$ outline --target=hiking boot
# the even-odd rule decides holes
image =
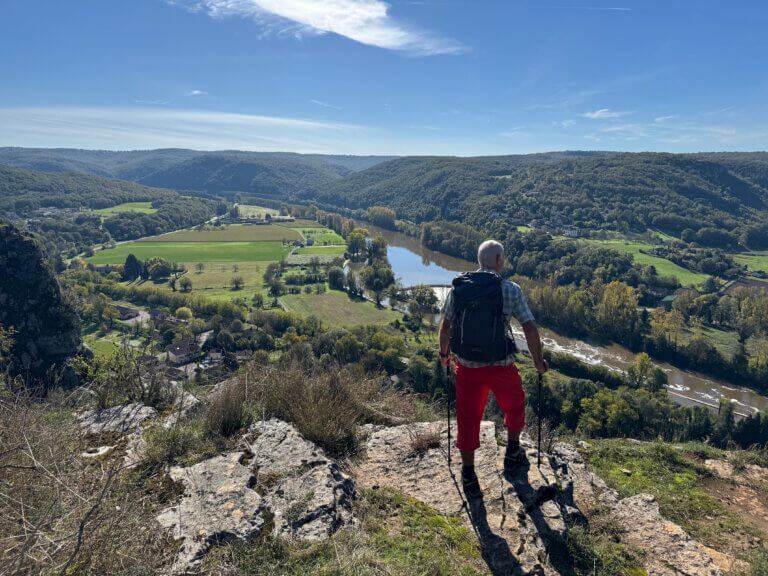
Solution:
[[[505,475],[510,475],[517,471],[521,466],[527,463],[527,457],[524,449],[519,445],[515,448],[511,448],[508,444],[504,459],[504,469]]]
[[[473,467],[469,469],[463,466],[461,474],[463,491],[468,499],[478,499],[482,497],[482,491],[480,487],[478,478]]]

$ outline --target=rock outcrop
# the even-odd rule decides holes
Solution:
[[[13,344],[10,351],[7,368],[11,376],[21,376],[31,387],[39,384],[50,385],[57,380],[51,370],[57,371],[60,376],[66,375],[61,370],[68,359],[77,352],[81,343],[79,319],[71,305],[63,296],[57,279],[38,241],[9,224],[0,223],[0,326],[13,329]]]
[[[680,526],[662,517],[653,495],[639,494],[620,500],[618,493],[607,486],[603,480],[588,470],[587,465],[577,450],[571,445],[559,443],[554,446],[551,460],[561,484],[564,503],[585,512],[601,507],[623,532],[622,540],[640,549],[648,551],[644,558],[644,567],[650,576],[722,576],[723,571],[710,550],[692,538]]]
[[[365,447],[365,457],[355,469],[357,483],[370,487],[385,486],[397,489],[432,506],[443,514],[461,516],[478,535],[483,555],[493,574],[522,575],[554,575],[559,573],[558,564],[566,561],[565,534],[566,525],[560,506],[549,497],[554,494],[552,485],[555,480],[553,472],[544,465],[540,471],[535,465],[535,451],[531,443],[524,440],[523,444],[533,465],[523,466],[512,478],[502,478],[504,448],[498,445],[495,434],[495,424],[483,421],[481,428],[481,445],[475,456],[475,466],[484,495],[483,499],[469,502],[469,516],[462,507],[459,454],[455,453],[451,468],[457,481],[452,478],[447,465],[447,429],[445,423],[433,422],[376,429],[372,428]],[[426,437],[435,440],[430,448],[422,450]]]
[[[129,404],[102,409],[94,409],[83,412],[78,417],[81,428],[87,434],[96,436],[106,434],[126,435],[137,431],[145,420],[156,417],[158,413],[155,409],[138,403]]]
[[[327,537],[341,527],[354,522],[351,505],[355,494],[353,481],[316,446],[302,437],[290,424],[275,419],[254,424],[247,435],[244,449],[219,456],[188,467],[173,467],[170,472],[172,478],[183,485],[184,493],[179,503],[162,512],[157,518],[161,525],[172,530],[173,537],[182,542],[173,568],[174,573],[181,573],[194,568],[200,563],[210,546],[238,539],[250,539],[265,529],[277,536],[287,536],[307,540],[318,540]]]

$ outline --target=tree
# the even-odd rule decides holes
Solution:
[[[176,309],[174,314],[177,319],[190,321],[193,317],[193,311],[188,307],[180,307]]]
[[[204,263],[203,262],[200,262],[196,263],[195,267],[198,274],[202,273],[205,267]]]
[[[243,288],[244,284],[244,280],[242,276],[233,276],[230,281],[233,290],[239,290]]]
[[[137,258],[134,254],[129,254],[126,258],[123,271],[123,278],[128,281],[132,281],[137,279],[141,276],[143,267],[142,263]]]
[[[356,261],[363,254],[366,248],[366,237],[362,234],[360,230],[356,230],[347,236],[347,250],[351,259]]]
[[[173,276],[169,279],[168,283],[174,293],[177,289],[177,284],[178,278],[175,276]]]
[[[255,309],[256,308],[262,308],[264,304],[264,298],[262,294],[260,293],[255,293],[252,298],[252,303]]]
[[[181,289],[181,291],[187,293],[191,291],[193,286],[192,282],[187,276],[183,276],[179,282],[179,285]]]
[[[438,301],[437,297],[433,289],[426,285],[417,285],[411,291],[410,298],[408,302],[408,309],[409,313],[421,323],[426,314],[435,313]]]
[[[343,269],[339,267],[331,267],[328,272],[328,284],[331,289],[340,290],[344,290],[345,286],[345,277]]]
[[[318,257],[316,256],[312,256],[309,261],[309,267],[311,271],[312,272],[316,274],[318,272],[320,265],[320,261]]]
[[[239,266],[236,264],[235,263],[232,267],[232,271],[235,273],[239,272]]]
[[[379,235],[371,241],[367,243],[367,255],[369,264],[373,264],[376,260],[386,260],[387,254],[387,241],[383,236]]]
[[[599,307],[598,313],[602,324],[605,328],[608,336],[620,342],[627,342],[637,336],[638,318],[637,306],[638,302],[633,289],[622,282],[614,281],[604,286],[603,295]]]
[[[373,206],[367,209],[367,218],[374,224],[389,229],[394,230],[396,229],[395,222],[395,212],[388,208],[381,206]]]
[[[641,353],[636,356],[633,364],[628,367],[627,372],[627,377],[631,385],[637,388],[643,388],[653,392],[663,390],[667,382],[667,376],[662,370],[654,365],[647,353]]]

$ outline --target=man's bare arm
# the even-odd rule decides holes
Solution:
[[[444,318],[441,322],[439,332],[439,342],[441,358],[444,365],[448,364],[448,354],[450,350],[451,321],[446,321]]]
[[[523,329],[530,354],[531,354],[536,370],[540,373],[546,372],[548,368],[546,362],[543,357],[543,349],[539,333],[537,327],[533,321],[529,321],[522,324]]]

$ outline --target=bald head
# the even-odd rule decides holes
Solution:
[[[493,240],[486,240],[478,247],[478,264],[483,268],[490,268],[499,272],[503,264],[504,250],[503,246],[500,242]]]

